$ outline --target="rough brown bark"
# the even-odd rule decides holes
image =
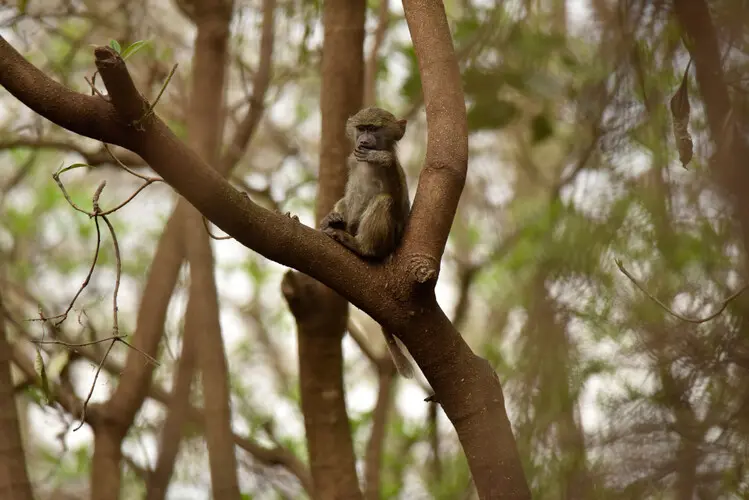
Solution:
[[[302,274],[289,271],[284,278],[282,289],[297,324],[300,388],[310,466],[316,497],[322,499],[348,499],[361,498],[350,426],[345,404],[343,372],[342,340],[348,319],[348,305],[345,299],[322,284]],[[316,216],[318,222],[328,213],[343,193],[347,176],[346,161],[350,148],[344,132],[346,119],[362,106],[364,24],[366,4],[363,0],[330,0],[323,3],[324,38],[322,51],[321,130],[320,161]]]
[[[3,309],[2,291],[0,289],[0,430],[0,483],[0,499],[34,500],[27,472],[25,454],[23,448],[16,404],[11,375],[11,366],[12,352],[9,345],[5,325],[5,315]]]

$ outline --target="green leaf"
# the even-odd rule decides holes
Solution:
[[[133,55],[149,44],[151,42],[148,40],[141,40],[133,43],[124,49],[121,55],[124,61],[129,57]]]
[[[112,39],[114,40],[110,40],[110,44],[111,48],[115,50],[118,54],[121,52],[121,47],[119,43],[116,40]]]
[[[418,68],[418,62],[413,48],[411,46],[402,48],[401,53],[406,59],[408,72],[408,75],[403,82],[401,89],[401,95],[411,100],[415,100],[422,93],[420,74]]]
[[[70,354],[70,350],[64,349],[52,356],[48,364],[47,373],[47,378],[57,383],[59,380],[61,372],[69,362]]]
[[[478,101],[472,105],[467,114],[468,123],[470,130],[489,130],[502,128],[509,124],[518,113],[518,109],[513,103],[503,100],[494,100],[490,103],[488,102]]]

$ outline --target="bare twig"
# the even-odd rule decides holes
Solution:
[[[111,342],[100,362],[95,373],[93,382],[92,383],[88,394],[86,398],[82,403],[80,423],[73,430],[74,432],[80,429],[83,425],[85,423],[87,407],[94,390],[98,377],[101,371],[102,367],[117,339],[115,337]]]
[[[115,335],[119,335],[118,310],[118,295],[121,278],[121,272],[122,266],[119,246],[115,231],[112,225],[106,216],[102,214],[102,218],[108,227],[113,241],[113,245],[115,253],[116,265],[116,277],[113,295],[113,331]]]
[[[141,179],[145,181],[149,184],[155,182],[164,182],[162,178],[145,176],[136,172],[131,169],[120,160],[114,153],[111,149],[108,144],[102,143],[104,148],[108,154],[115,162],[118,166],[132,175]]]
[[[131,201],[144,189],[151,184],[158,182],[163,182],[163,179],[156,177],[147,177],[132,171],[113,156],[119,166],[134,175],[142,179],[145,179],[145,183],[141,185],[138,189],[125,200],[114,208],[104,211],[99,210],[89,211],[82,208],[73,202],[60,178],[61,174],[73,169],[86,167],[92,168],[90,165],[78,163],[60,169],[53,174],[53,178],[62,192],[67,201],[74,209],[91,217],[104,216],[109,215],[117,211],[126,205]]]
[[[99,223],[97,218],[94,219],[96,230],[96,244],[95,253],[89,270],[85,278],[64,313],[49,317],[42,316],[38,319],[33,319],[30,321],[36,321],[40,320],[44,322],[51,320],[60,319],[53,325],[57,327],[66,320],[69,313],[80,295],[89,283],[97,262],[100,248],[101,238]]]
[[[384,41],[388,27],[390,18],[389,13],[389,0],[380,0],[378,16],[378,23],[374,33],[374,37],[373,44],[366,62],[365,69],[364,106],[372,106],[376,104],[376,91],[377,71],[379,60],[379,52]]]
[[[94,219],[97,235],[95,254],[89,271],[78,291],[63,314],[49,318],[40,313],[40,319],[44,321],[60,318],[55,324],[57,328],[67,317],[75,302],[89,282],[97,262],[100,248],[101,238],[99,223],[99,217],[103,220],[111,234],[115,255],[116,273],[112,307],[113,315],[113,335],[105,339],[79,344],[69,344],[59,341],[38,341],[37,344],[44,344],[48,343],[65,345],[70,348],[94,345],[106,341],[110,342],[104,355],[99,363],[88,394],[82,405],[81,421],[74,431],[80,429],[85,422],[87,407],[94,390],[98,377],[105,362],[115,343],[120,342],[143,355],[150,362],[156,366],[160,365],[153,357],[126,341],[119,333],[118,297],[121,280],[122,262],[120,248],[115,229],[107,217],[107,215],[117,210],[126,204],[148,185],[162,179],[146,177],[132,171],[120,162],[105,145],[112,158],[125,170],[139,178],[146,180],[144,184],[124,202],[114,209],[102,212],[99,200],[107,181],[102,181],[95,191],[92,200],[93,210],[90,212],[79,207],[71,200],[59,176],[66,171],[88,165],[80,164],[75,164],[59,170],[53,174],[53,178],[60,188],[64,196],[71,206],[78,211],[86,214]]]
[[[211,232],[207,218],[204,216],[202,216],[202,221],[205,229],[210,238],[214,239],[215,240],[225,240],[232,239],[232,237],[227,235],[228,236],[217,236],[215,235]]]
[[[179,64],[175,64],[172,68],[160,90],[153,103],[151,103],[146,111],[143,116],[134,122],[133,125],[137,128],[142,126],[141,124],[150,116],[153,114],[155,107],[162,96],[166,88],[170,82]]]
[[[252,93],[249,99],[249,107],[246,114],[236,128],[235,134],[225,154],[221,159],[220,166],[222,173],[228,172],[240,159],[249,144],[264,113],[264,106],[265,97],[271,79],[274,42],[276,0],[263,0],[262,13],[262,30],[260,44],[260,57],[257,69],[253,76],[252,87]]]
[[[704,318],[693,318],[685,316],[674,311],[649,292],[644,286],[640,284],[628,270],[624,266],[621,260],[615,259],[616,264],[620,271],[638,288],[663,309],[670,314],[683,321],[695,324],[704,323],[716,318],[725,310],[729,303],[735,299],[749,288],[749,284],[743,285],[740,289],[724,300],[717,310]]]
[[[57,340],[35,340],[31,339],[32,343],[43,345],[49,344],[52,345],[61,345],[70,348],[86,347],[109,341],[114,340],[121,338],[120,336],[115,335],[109,337],[81,343],[70,343],[65,341]]]

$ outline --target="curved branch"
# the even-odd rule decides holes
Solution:
[[[264,101],[271,77],[275,27],[274,22],[274,14],[277,0],[263,0],[262,29],[260,44],[260,60],[253,78],[252,93],[247,113],[237,127],[234,137],[220,163],[221,173],[227,172],[238,162],[251,140],[265,109]]]
[[[655,303],[668,313],[683,321],[695,324],[705,323],[714,319],[720,315],[732,301],[749,288],[749,284],[744,285],[723,301],[719,307],[714,312],[703,318],[694,318],[682,315],[674,311],[647,290],[624,266],[621,260],[616,259],[615,262],[620,271],[638,288]]]
[[[420,176],[417,192],[401,251],[405,254],[426,254],[437,272],[464,185],[467,171],[468,143],[468,130],[465,104],[459,68],[442,2],[427,0],[404,0],[403,7],[417,58],[422,83],[427,119],[428,142],[424,168]]]

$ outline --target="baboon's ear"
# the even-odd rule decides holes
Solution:
[[[397,120],[398,132],[396,135],[396,140],[400,140],[403,136],[404,135],[406,130],[407,120],[403,119],[401,120]]]

